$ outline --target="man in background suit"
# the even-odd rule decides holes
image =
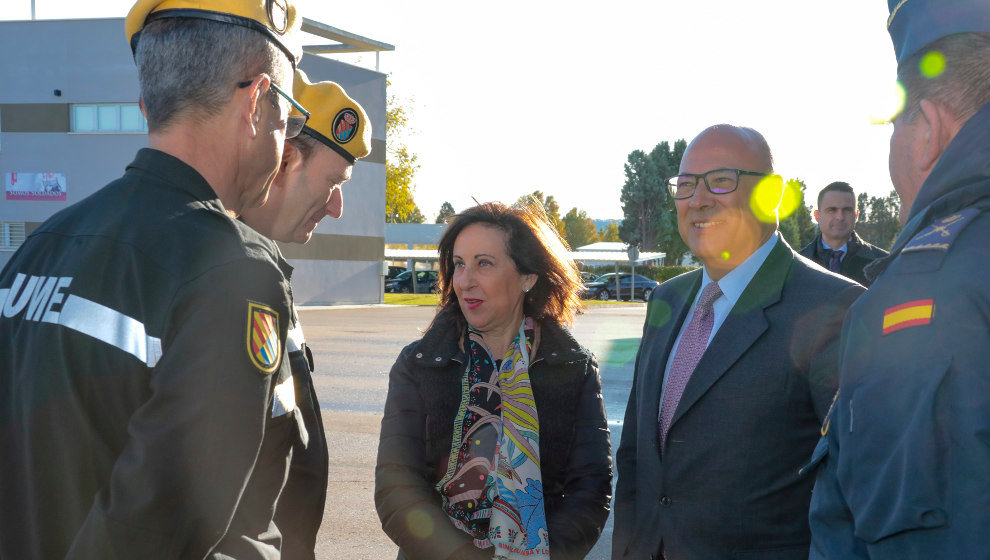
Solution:
[[[617,456],[618,473],[612,558],[691,560],[736,558],[807,559],[810,539],[807,515],[813,480],[798,473],[810,458],[836,387],[837,337],[845,311],[864,288],[816,266],[794,252],[778,234],[775,208],[781,197],[782,180],[773,174],[771,152],[764,138],[756,130],[719,124],[703,131],[686,149],[678,176],[668,182],[677,206],[679,233],[704,267],[663,283],[651,297]]]
[[[865,274],[864,268],[879,258],[887,256],[887,252],[865,241],[854,230],[859,215],[856,196],[851,186],[844,182],[832,182],[819,192],[817,207],[814,211],[814,217],[819,226],[820,232],[813,241],[798,252],[833,272],[840,274],[868,287],[870,283]]]

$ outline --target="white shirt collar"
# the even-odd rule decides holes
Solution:
[[[833,251],[840,251],[847,252],[847,248],[848,242],[844,243],[843,244],[840,248],[833,248],[826,242],[825,241],[823,236],[822,238],[822,242],[823,248],[832,250]]]
[[[767,258],[779,239],[779,232],[775,231],[770,238],[744,261],[719,280],[718,284],[724,298],[728,300],[730,310],[734,306]],[[708,274],[707,269],[703,267],[703,275],[700,293],[712,280]]]

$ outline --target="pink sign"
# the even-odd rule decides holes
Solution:
[[[66,178],[64,173],[22,173],[14,172],[5,174],[5,190],[6,200],[13,201],[66,201]]]

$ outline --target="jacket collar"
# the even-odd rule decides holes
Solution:
[[[195,169],[176,157],[164,152],[150,148],[142,148],[137,153],[134,160],[126,167],[127,171],[139,170],[154,176],[170,187],[187,194],[196,200],[215,207],[221,211],[225,211],[219,197],[203,176]]]

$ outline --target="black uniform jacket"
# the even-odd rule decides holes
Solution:
[[[283,560],[313,560],[315,556],[316,539],[322,520],[325,507],[329,473],[329,454],[319,403],[312,375],[314,370],[313,353],[306,343],[301,325],[298,320],[298,313],[294,311],[293,326],[288,333],[287,348],[296,394],[296,410],[304,421],[308,437],[297,442],[293,452],[288,479],[278,502],[275,517],[275,522],[283,538],[281,551]]]
[[[747,559],[798,560],[807,558],[810,539],[807,516],[813,477],[799,475],[799,468],[808,462],[819,436],[819,429],[835,392],[839,332],[846,309],[864,291],[861,285],[824,270],[798,255],[780,238],[718,330],[694,370],[673,415],[663,452],[659,449],[658,422],[665,364],[701,284],[702,270],[693,271],[664,282],[651,297],[616,459],[618,474],[612,560],[645,560],[659,557],[661,541],[668,559],[705,560]]]
[[[388,393],[382,425],[376,471],[375,503],[385,532],[400,548],[399,558],[411,560],[461,560],[492,557],[493,551],[474,548],[471,536],[454,526],[441,508],[441,498],[434,486],[446,470],[451,450],[454,421],[461,399],[461,381],[468,359],[461,346],[465,334],[443,313],[421,339],[404,348],[390,372]],[[554,324],[542,324],[529,372],[538,411],[540,427],[540,460],[551,555],[556,560],[583,559],[597,540],[608,516],[612,474],[611,450],[597,362],[590,352],[580,346],[567,330]]]
[[[55,215],[33,232],[0,274],[0,473],[0,557],[7,559],[278,558],[279,534],[272,521],[276,499],[283,486],[292,445],[301,434],[291,400],[291,377],[283,356],[291,306],[287,265],[278,258],[274,244],[228,216],[212,189],[197,171],[170,155],[143,148],[120,179]]]
[[[890,256],[871,266],[866,273],[878,276],[868,291],[851,309],[843,328],[839,393],[815,457],[820,466],[812,502],[813,558],[848,559],[990,558],[990,385],[990,135],[990,105],[985,106],[966,122],[941,157],[916,197],[907,223],[894,244]]]
[[[854,230],[847,244],[847,253],[840,262],[839,273],[867,287],[872,283],[866,276],[864,268],[876,260],[888,255],[887,251],[866,242],[859,237]],[[823,247],[822,236],[820,232],[813,241],[799,251],[801,255],[812,260],[827,269],[832,256],[832,251]]]

